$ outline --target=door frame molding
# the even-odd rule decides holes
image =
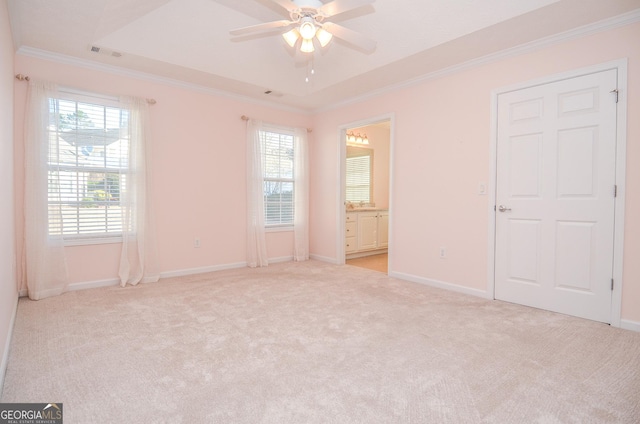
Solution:
[[[490,298],[495,299],[496,222],[497,215],[495,209],[496,202],[497,170],[498,98],[502,94],[613,69],[617,70],[618,88],[618,103],[616,119],[616,151],[615,178],[617,186],[617,195],[614,202],[615,211],[614,218],[613,272],[614,286],[612,297],[610,324],[615,327],[620,327],[621,323],[622,290],[623,282],[624,228],[626,185],[627,101],[627,72],[628,60],[624,58],[562,73],[550,75],[536,79],[492,90],[491,99],[490,178],[489,188],[488,209],[489,224],[488,233],[488,279],[487,293]]]
[[[346,210],[345,205],[346,193],[346,144],[345,139],[347,130],[354,128],[370,125],[386,121],[390,121],[389,160],[389,213],[391,218],[393,211],[394,152],[395,138],[395,113],[389,113],[345,124],[339,126],[337,131],[338,163],[338,188],[336,192],[338,193],[337,216],[337,236],[336,251],[337,253],[336,264],[343,265],[346,263],[345,240],[345,230]],[[388,233],[389,238],[388,251],[388,272],[391,272],[392,266],[392,242],[393,238],[392,221],[390,218]]]

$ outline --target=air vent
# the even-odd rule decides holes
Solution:
[[[265,93],[264,94],[268,95],[272,97],[282,97],[283,95],[283,93],[279,92],[275,92],[271,90],[267,90],[263,92]]]
[[[97,54],[119,58],[122,56],[122,53],[94,45],[90,45],[92,46],[89,46],[89,50],[93,53],[97,53]]]

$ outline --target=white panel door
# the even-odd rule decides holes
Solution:
[[[610,92],[617,88],[617,70],[609,70],[498,95],[495,284],[495,298],[507,301],[609,323],[611,316],[611,283],[613,268],[616,125],[616,96]]]

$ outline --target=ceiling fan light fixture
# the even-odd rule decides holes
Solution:
[[[267,22],[236,29],[230,31],[230,36],[239,37],[253,33],[269,35],[275,30],[279,30],[285,41],[295,51],[299,45],[302,52],[311,53],[315,51],[317,47],[324,48],[331,43],[333,36],[346,42],[352,47],[369,54],[374,52],[376,48],[376,42],[357,32],[330,21],[333,17],[372,3],[376,0],[258,0],[262,2],[273,2],[283,9],[289,12],[289,19],[284,19]]]
[[[303,39],[301,45],[300,50],[305,53],[311,53],[315,50],[312,39]]]
[[[321,47],[325,47],[331,40],[333,36],[332,34],[325,30],[319,27],[316,33],[316,37],[320,43]]]
[[[283,34],[282,35],[284,39],[289,46],[293,48],[295,45],[300,35],[296,28],[293,29]]]

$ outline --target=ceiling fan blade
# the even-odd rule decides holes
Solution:
[[[330,17],[353,9],[370,4],[374,3],[375,0],[334,0],[320,7],[318,11],[325,16]]]
[[[271,30],[279,28],[283,28],[291,26],[295,24],[295,22],[288,20],[278,20],[280,21],[275,21],[241,28],[230,31],[230,35],[239,36],[259,32]]]
[[[341,39],[354,46],[368,53],[372,53],[376,49],[377,43],[365,36],[359,33],[337,24],[329,22],[323,24],[322,28],[336,37]]]

